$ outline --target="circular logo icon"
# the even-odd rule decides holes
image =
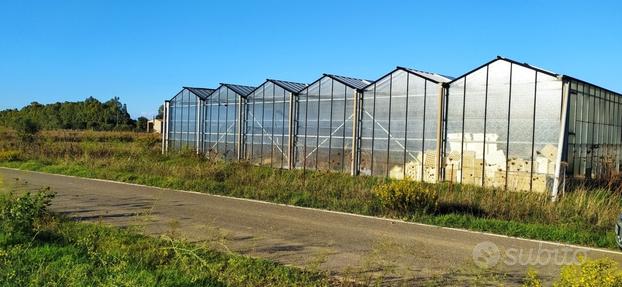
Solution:
[[[478,244],[474,247],[473,252],[473,260],[476,265],[481,268],[487,269],[495,266],[499,261],[500,257],[500,253],[499,249],[496,244],[486,241]]]

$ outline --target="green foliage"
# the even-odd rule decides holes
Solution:
[[[36,226],[47,214],[47,209],[54,195],[47,190],[42,190],[33,194],[29,192],[19,195],[12,192],[0,194],[0,225],[3,231],[6,235],[15,237],[32,235],[36,230]]]
[[[622,286],[622,271],[616,262],[611,259],[605,258],[593,260],[582,259],[580,265],[570,265],[563,267],[560,274],[560,279],[553,286],[560,287],[589,286],[610,287],[618,287]]]
[[[106,102],[101,102],[94,98],[90,97],[85,100],[77,102],[66,102],[43,105],[35,102],[19,110],[15,109],[0,111],[0,125],[8,127],[15,127],[19,131],[20,122],[24,119],[28,119],[33,123],[46,130],[61,129],[67,129],[82,130],[84,129],[106,131],[115,130],[132,130],[136,127],[136,123],[132,120],[127,110],[126,105],[121,103],[118,98],[114,98]]]
[[[578,265],[569,265],[562,267],[559,279],[553,283],[553,287],[622,287],[622,270],[614,260],[608,258],[604,258],[591,260],[582,258]],[[536,272],[530,271],[527,275],[523,286],[528,287],[539,287],[543,286],[542,282],[537,278]]]
[[[538,277],[537,272],[533,270],[529,270],[527,273],[526,278],[525,278],[522,286],[525,287],[542,287],[543,285],[541,281]]]
[[[148,120],[146,117],[142,117],[142,116],[138,118],[136,122],[136,131],[143,132],[145,132],[147,129]]]
[[[23,143],[29,143],[27,144],[33,143],[36,139],[36,134],[41,130],[40,124],[34,121],[30,118],[18,118],[14,123],[14,127],[16,131],[18,136]]]
[[[438,204],[439,196],[434,186],[422,183],[406,181],[391,181],[377,186],[375,186],[373,191],[379,198],[385,208],[392,211],[396,211],[402,213],[412,212],[425,213],[432,213],[436,211]]]
[[[156,119],[158,119],[162,120],[164,116],[164,105],[160,105],[158,109],[158,112],[156,116]]]

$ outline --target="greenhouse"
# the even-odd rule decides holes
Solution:
[[[244,150],[245,158],[252,163],[260,165],[266,165],[277,168],[290,168],[292,144],[290,141],[292,131],[290,128],[292,104],[300,91],[306,87],[306,84],[283,81],[268,79],[248,95],[245,110],[246,110],[244,140],[245,152]]]
[[[605,179],[618,172],[622,163],[622,95],[575,78],[558,74],[499,56],[491,61],[457,78],[400,67],[372,82],[364,80],[327,74],[309,85],[268,79],[258,87],[222,84],[217,90],[185,87],[165,104],[162,151],[190,149],[213,158],[232,160],[244,159],[254,164],[277,168],[323,170],[431,182],[444,181],[519,191],[551,192],[554,197],[566,184],[566,178],[591,179],[596,178]]]
[[[569,77],[560,75],[525,64],[500,57],[448,83],[445,110],[444,148],[445,180],[469,184],[525,191],[551,191],[556,194],[566,175],[577,177],[599,177],[619,171],[620,159],[620,139],[622,135],[622,126],[620,122],[620,95]]]
[[[442,84],[451,80],[446,76],[400,67],[372,83],[365,88],[362,96],[359,129],[360,146],[358,160],[360,174],[383,176],[400,179],[406,178],[420,181],[435,182],[440,168],[440,129],[439,120],[442,95]]]
[[[203,122],[203,132],[201,152],[205,153],[208,157],[229,160],[237,160],[241,159],[241,148],[242,134],[241,123],[243,123],[245,114],[243,110],[245,99],[256,87],[228,84],[221,84],[210,96],[205,99],[201,122]]]
[[[326,74],[299,92],[295,106],[297,112],[295,118],[295,168],[305,169],[326,170],[345,172],[351,172],[352,166],[352,153],[354,113],[354,106],[358,91],[368,85],[369,81],[334,75]]]
[[[199,140],[202,135],[199,131],[201,130],[200,125],[201,123],[197,117],[200,113],[201,106],[206,98],[210,96],[214,89],[202,88],[183,87],[181,91],[170,100],[165,103],[165,111],[169,124],[165,125],[165,131],[164,133],[166,137],[165,148],[180,149],[190,149],[195,150],[198,146]]]

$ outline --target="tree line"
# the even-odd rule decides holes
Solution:
[[[71,102],[60,102],[44,105],[37,102],[34,102],[20,109],[9,109],[0,111],[0,125],[10,127],[17,127],[25,121],[30,122],[46,130],[60,129],[91,130],[105,131],[120,130],[124,131],[135,130],[141,131],[145,130],[147,119],[142,116],[136,120],[131,118],[126,105],[120,102],[118,97],[113,98],[105,102],[101,102],[93,97],[90,97],[83,101]]]

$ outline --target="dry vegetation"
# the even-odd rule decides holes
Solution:
[[[394,185],[392,180],[370,177],[353,177],[337,173],[274,169],[247,164],[210,161],[189,151],[176,154],[160,155],[160,140],[156,135],[126,132],[104,132],[44,131],[39,134],[35,142],[27,144],[21,142],[12,130],[0,130],[0,165],[4,166],[89,177],[95,177],[172,188],[190,190],[290,204],[378,216],[385,216],[438,225],[472,229],[509,235],[601,247],[616,248],[613,232],[613,227],[621,208],[621,199],[619,185],[611,184],[610,188],[597,188],[584,185],[576,185],[557,202],[551,202],[545,194],[508,192],[469,186],[418,183],[412,182]],[[429,204],[410,205],[403,200],[414,200],[415,193],[428,194],[434,208],[429,208]],[[397,193],[387,197],[382,190],[392,190]]]

